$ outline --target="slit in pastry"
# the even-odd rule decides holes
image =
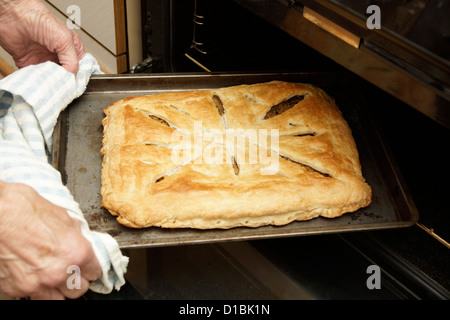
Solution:
[[[283,101],[276,105],[272,106],[270,110],[265,114],[264,120],[270,119],[287,111],[295,106],[305,98],[305,95],[296,95],[284,101]]]

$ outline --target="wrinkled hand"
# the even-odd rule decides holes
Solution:
[[[79,65],[79,60],[84,56],[84,47],[82,42],[78,35],[74,31],[69,29],[63,22],[58,19],[38,0],[0,0],[0,44],[13,58],[16,64],[19,68],[48,61],[52,61],[58,63],[68,71],[76,75]]]
[[[71,218],[63,208],[54,205],[40,196],[31,188],[22,184],[13,184],[0,181],[0,291],[12,297],[30,297],[34,299],[52,299],[77,298],[84,294],[89,288],[89,282],[98,279],[101,275],[101,268],[90,243],[86,238],[82,236],[78,221]],[[74,275],[68,267],[73,265],[78,266],[81,272],[80,289],[72,288],[74,281],[67,285],[68,279]]]

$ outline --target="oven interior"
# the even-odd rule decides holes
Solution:
[[[450,287],[450,258],[447,240],[450,239],[450,218],[446,200],[450,194],[450,173],[446,168],[450,162],[450,155],[446,152],[450,144],[450,130],[444,126],[391,95],[378,88],[245,8],[235,1],[225,0],[204,1],[143,1],[144,33],[146,63],[131,72],[139,73],[165,73],[300,72],[334,72],[348,75],[354,79],[355,89],[361,92],[401,172],[420,214],[419,223],[407,228],[261,240],[125,250],[130,259],[126,285],[120,291],[104,296],[89,292],[84,296],[88,299],[407,299],[448,299]],[[371,265],[378,265],[382,272],[380,289],[369,290],[366,282],[369,276],[366,269]],[[426,226],[445,241],[440,242],[420,226]]]

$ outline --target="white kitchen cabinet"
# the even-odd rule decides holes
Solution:
[[[66,24],[69,18],[74,16],[75,12],[70,8],[75,5],[79,13],[78,20],[79,24],[75,30],[80,36],[83,42],[86,51],[94,55],[98,61],[103,71],[111,74],[127,72],[133,65],[142,61],[141,10],[141,0],[45,0],[44,2],[51,12]],[[16,69],[12,60],[4,50],[0,50],[0,73],[6,74]]]

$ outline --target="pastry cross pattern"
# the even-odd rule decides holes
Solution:
[[[224,138],[223,135],[230,133],[231,128],[228,128],[227,113],[227,106],[217,94],[213,94],[211,98],[212,102],[216,109],[221,121],[222,126],[221,130],[216,131],[201,127],[201,121],[196,121],[197,131],[209,136],[207,145],[203,148],[217,152],[220,148],[225,148],[226,160],[215,164],[227,165],[232,167],[234,175],[239,177],[241,165],[246,161],[246,154],[238,154],[235,145],[237,139],[248,140],[249,146],[253,144],[255,150],[259,150],[260,162],[265,154],[271,154],[267,157],[277,157],[277,161],[286,161],[297,166],[303,172],[319,175],[324,178],[333,178],[333,176],[321,168],[314,168],[309,164],[294,160],[293,158],[281,152],[278,147],[278,129],[275,135],[269,133],[265,130],[263,134],[259,134],[259,139],[254,139],[254,135],[248,134],[250,130],[234,130],[231,139]],[[160,148],[172,149],[172,155],[179,155],[181,150],[184,155],[191,154],[180,161],[178,157],[176,162],[172,156],[175,165],[169,170],[161,173],[157,175],[152,184],[158,183],[170,176],[174,174],[185,166],[194,163],[201,163],[204,153],[191,149],[195,148],[195,143],[190,143],[192,139],[188,137],[188,144],[183,146],[171,144],[165,144],[148,141],[143,142],[143,144]],[[288,111],[304,101],[308,98],[309,93],[295,95],[286,99],[278,104],[271,106],[260,121],[266,121],[275,117],[281,117]],[[192,134],[156,112],[150,112],[146,110],[138,108],[135,110],[146,115],[150,121],[155,121],[174,130],[174,133],[178,134],[176,141],[180,136],[185,137],[192,135]],[[300,139],[307,137],[314,138],[325,132],[316,132],[309,129],[305,131],[305,125],[291,122],[287,120],[290,127],[297,127],[301,128],[295,133],[283,134],[284,137],[288,136]],[[168,104],[167,107],[186,117],[193,118],[191,114],[172,104]],[[259,103],[255,99],[249,96],[244,96],[251,103]],[[317,152],[324,152],[319,148],[311,144],[310,148]],[[278,169],[274,171],[266,174],[276,174],[283,175]],[[140,161],[148,165],[156,165],[151,161]],[[272,144],[268,146],[266,142],[271,139]],[[266,157],[263,164],[267,164],[268,160]],[[219,136],[219,140],[213,138]],[[214,135],[211,140],[211,133]],[[274,144],[275,137],[277,141]],[[219,158],[215,158],[216,162]]]

